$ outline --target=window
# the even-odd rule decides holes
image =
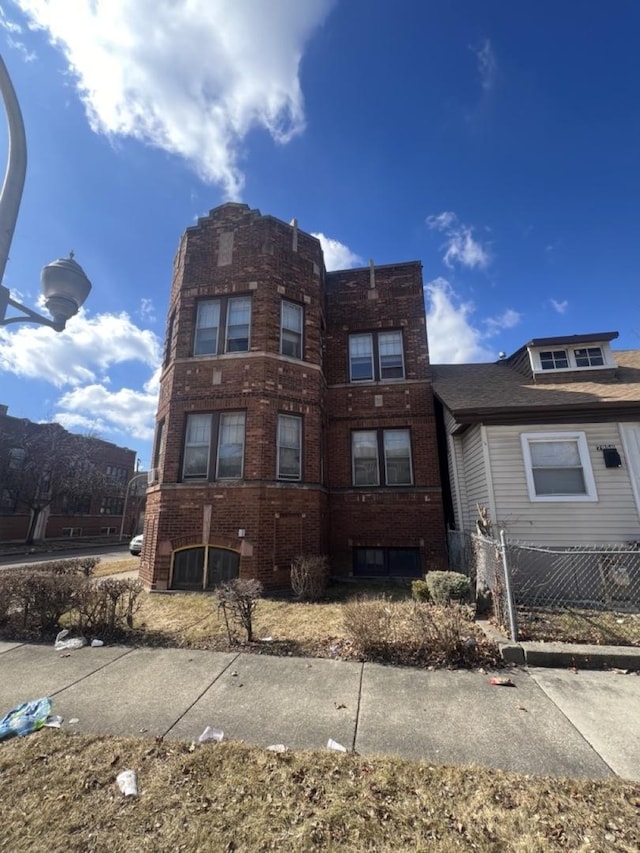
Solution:
[[[299,416],[279,415],[278,420],[277,451],[277,478],[283,480],[301,480],[301,455],[302,421]]]
[[[548,351],[541,351],[540,356],[541,368],[544,370],[551,370],[565,368],[569,366],[566,350],[550,350]]]
[[[583,367],[604,366],[604,361],[602,351],[600,347],[589,347],[587,348],[574,349],[574,354],[577,367]]]
[[[302,352],[303,308],[299,305],[283,300],[281,304],[281,341],[280,348],[281,354],[287,356],[298,359],[302,359]]]
[[[0,491],[0,512],[14,513],[17,505],[17,492],[8,488],[2,488]]]
[[[153,467],[157,469],[160,465],[164,454],[165,428],[164,430],[165,423],[164,419],[157,423],[156,431],[155,444],[153,458]]]
[[[384,430],[358,430],[352,432],[352,481],[354,486],[411,485],[412,477],[410,433],[409,429],[386,429]],[[381,472],[380,459],[384,461]]]
[[[210,589],[234,578],[238,577],[240,554],[234,551],[210,547],[198,546],[174,551],[171,589],[194,590]]]
[[[86,494],[84,495],[66,495],[62,498],[61,505],[62,511],[70,515],[89,514],[91,510],[91,494]]]
[[[535,501],[597,501],[595,484],[590,463],[585,433],[530,433],[521,435],[526,477],[530,500]]]
[[[350,382],[362,381],[400,379],[404,378],[404,368],[402,331],[386,331],[363,334],[349,335],[349,342]]]
[[[101,502],[100,513],[104,515],[122,515],[124,508],[124,499],[117,497],[104,497]]]
[[[416,548],[353,548],[353,569],[355,577],[420,577],[422,573],[420,550]]]
[[[196,479],[208,480],[219,479],[240,479],[243,474],[243,467],[245,428],[245,412],[240,412],[223,413],[191,414],[187,416],[184,450],[183,479],[187,480]]]
[[[197,308],[193,355],[218,355],[224,353],[248,351],[251,314],[251,297],[222,297],[218,299],[199,301]]]

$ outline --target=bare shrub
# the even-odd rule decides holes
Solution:
[[[78,591],[84,582],[84,578],[71,572],[59,573],[21,569],[4,571],[1,593],[4,600],[3,607],[7,620],[12,614],[23,630],[34,631],[40,635],[49,632],[58,627],[62,617],[73,609]]]
[[[54,560],[33,564],[26,564],[7,571],[60,575],[75,574],[89,577],[93,574],[95,567],[100,561],[100,557],[84,556],[82,557]]]
[[[454,665],[469,664],[476,658],[477,644],[474,634],[470,607],[457,604],[442,606],[414,601],[395,601],[383,597],[352,601],[344,606],[344,622],[347,633],[357,651],[366,658],[398,663],[434,663]]]
[[[133,627],[133,617],[143,604],[140,598],[143,588],[142,584],[137,580],[128,579],[106,578],[95,583],[85,583],[77,597],[76,604],[78,627],[84,632],[95,635],[109,636],[124,629]]]
[[[219,609],[222,610],[230,644],[237,642],[232,626],[236,625],[244,629],[247,642],[253,642],[253,617],[263,590],[262,584],[258,580],[237,578],[219,585],[215,591]]]
[[[317,601],[322,598],[326,590],[328,575],[328,563],[326,557],[322,555],[298,555],[291,564],[291,584],[293,592],[298,599],[305,601]]]

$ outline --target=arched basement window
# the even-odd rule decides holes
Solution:
[[[239,571],[239,553],[228,549],[201,546],[179,549],[173,553],[172,589],[189,590],[211,589],[226,581],[238,577]]]

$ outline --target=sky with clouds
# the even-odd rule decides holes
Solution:
[[[94,285],[88,301],[62,334],[21,323],[0,329],[0,399],[14,416],[58,420],[71,430],[96,432],[106,439],[138,450],[142,465],[148,465],[157,395],[159,366],[173,258],[182,231],[224,200],[240,200],[315,234],[323,244],[328,269],[420,259],[423,265],[430,351],[432,362],[490,361],[535,337],[617,329],[619,349],[640,347],[637,275],[640,259],[640,173],[636,165],[640,139],[640,3],[617,0],[615,15],[593,0],[574,5],[541,0],[499,0],[263,0],[10,0],[0,3],[0,46],[23,109],[29,152],[27,182],[3,283],[26,305],[38,306],[38,269],[72,250]]]

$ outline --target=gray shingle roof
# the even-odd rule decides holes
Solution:
[[[440,364],[431,366],[434,392],[455,416],[466,414],[465,421],[481,420],[483,414],[514,413],[530,408],[541,415],[541,409],[564,410],[572,407],[582,410],[606,404],[607,408],[632,408],[636,404],[640,420],[640,350],[612,351],[618,366],[615,377],[599,380],[575,381],[575,372],[567,383],[537,384],[512,368],[506,362],[465,364]]]

